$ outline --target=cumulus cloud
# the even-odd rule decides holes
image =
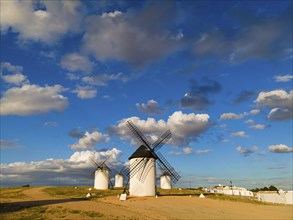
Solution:
[[[72,81],[77,80],[81,79],[79,78],[81,77],[77,74],[71,73],[67,73],[66,76],[67,79]]]
[[[163,25],[175,18],[174,17],[174,13],[176,12],[174,5],[169,3],[167,4],[148,4],[143,10],[138,13],[134,10],[130,10],[126,12],[116,11],[103,14],[99,16],[92,16],[87,19],[86,30],[83,40],[83,49],[94,56],[98,61],[115,60],[122,61],[136,66],[140,66],[154,60],[160,59],[167,54],[182,48],[181,42],[182,34],[178,37],[179,30],[174,30],[166,29],[167,25]]]
[[[289,146],[282,144],[278,144],[280,145],[272,145],[267,148],[273,153],[289,153],[293,152],[293,148],[287,147]]]
[[[249,113],[252,115],[256,115],[260,113],[260,110],[258,109],[252,109]]]
[[[254,120],[250,119],[249,119],[245,121],[245,123],[250,124],[254,124]]]
[[[1,12],[0,16],[1,22],[1,32],[4,33],[10,31],[18,33],[20,40],[33,40],[48,43],[54,43],[67,33],[72,32],[76,33],[80,31],[80,27],[81,15],[78,9],[80,4],[80,1],[40,1],[42,8],[38,8],[38,2],[30,0],[25,1],[1,1]]]
[[[288,120],[293,118],[293,90],[291,90],[288,94],[285,90],[277,89],[279,90],[275,90],[267,92],[260,92],[257,98],[254,102],[261,107],[268,108],[272,108],[268,116],[269,119],[274,120]]]
[[[73,93],[76,93],[79,98],[84,99],[88,99],[95,98],[97,93],[97,90],[95,88],[88,86],[77,86],[77,87],[74,91],[73,89]]]
[[[137,109],[147,114],[153,115],[157,114],[161,114],[163,111],[163,110],[155,100],[150,100],[146,103],[148,104],[141,103],[143,104],[137,103],[136,105]]]
[[[128,79],[129,78],[122,73],[120,72],[116,74],[99,74],[91,76],[85,76],[82,78],[82,82],[83,82],[90,85],[99,86],[106,86],[109,81],[119,81],[126,82]]]
[[[290,9],[283,12],[283,13],[276,17],[267,17],[245,13],[242,11],[233,18],[234,21],[239,23],[242,28],[237,30],[233,30],[232,36],[230,30],[229,33],[225,30],[219,28],[203,33],[195,43],[193,50],[195,55],[199,57],[217,57],[221,62],[236,63],[240,63],[250,59],[259,59],[277,57],[284,57],[289,55],[286,49],[291,48],[292,40],[290,35],[285,33],[292,33],[292,22]]]
[[[94,63],[90,62],[88,58],[77,53],[69,53],[71,54],[67,54],[62,57],[60,63],[61,67],[65,69],[73,72],[78,71],[88,73],[92,72]]]
[[[71,144],[71,149],[77,150],[92,149],[97,145],[103,142],[108,142],[110,139],[108,135],[107,134],[103,134],[97,131],[95,131],[91,133],[87,132],[85,132],[83,137],[79,139],[80,140],[76,143],[72,145]]]
[[[235,120],[243,118],[244,114],[229,113],[223,113],[220,117],[221,120]]]
[[[237,132],[233,132],[229,134],[233,137],[248,137],[245,133],[244,131],[239,131]]]
[[[26,84],[21,87],[17,87],[11,88],[4,92],[3,96],[0,101],[0,110],[1,108],[0,115],[17,115],[22,116],[39,114],[48,112],[53,110],[62,111],[68,106],[68,102],[67,98],[60,94],[66,90],[61,85],[47,86],[44,87],[37,85]]]
[[[71,129],[68,133],[69,136],[75,138],[81,138],[85,137],[85,132],[81,132],[80,129],[81,128],[76,127],[78,128],[75,128]]]
[[[293,75],[277,75],[279,76],[275,76],[274,78],[276,82],[287,82],[293,79]]]
[[[269,112],[268,117],[271,120],[275,120],[279,121],[291,119],[293,118],[293,113],[292,109],[274,108]]]
[[[101,162],[109,155],[111,155],[107,163],[110,168],[114,168],[118,170],[124,165],[119,161],[119,159],[122,153],[119,149],[114,148],[104,151],[82,151],[73,153],[68,159],[47,159],[43,161],[33,162],[17,162],[6,164],[1,164],[1,186],[18,186],[26,184],[35,185],[86,185],[90,184],[86,181],[86,177],[95,169],[95,165],[88,159],[91,157],[97,162]]]
[[[236,151],[245,156],[245,157],[248,156],[253,153],[257,151],[258,149],[258,147],[256,146],[254,146],[250,148],[243,148],[240,146],[239,145],[236,149]]]
[[[109,130],[111,133],[118,136],[122,139],[131,141],[131,144],[136,146],[141,144],[128,128],[126,125],[126,120],[131,120],[141,131],[150,141],[151,143],[155,141],[168,129],[170,129],[172,136],[171,140],[167,143],[176,146],[186,146],[192,142],[197,141],[201,134],[203,134],[211,125],[209,121],[209,114],[195,114],[193,113],[189,114],[185,114],[180,111],[176,111],[170,116],[167,121],[161,120],[156,121],[154,118],[148,118],[147,120],[143,120],[137,117],[133,117],[120,120],[117,125],[110,127]]]
[[[258,105],[262,107],[277,108],[283,108],[292,109],[293,90],[290,91],[290,93],[288,93],[284,90],[280,89],[276,90],[275,90],[267,92],[260,92],[257,98],[254,102]]]
[[[188,147],[187,148],[183,148],[182,151],[172,151],[168,153],[171,155],[182,155],[197,154],[205,154],[211,151],[210,149],[192,150],[194,149]]]
[[[242,91],[241,91],[239,95],[233,100],[233,104],[238,104],[248,100],[253,96],[255,95],[255,92],[251,91],[244,90]]]
[[[180,106],[184,108],[188,108],[201,111],[206,109],[207,106],[213,103],[213,102],[209,97],[210,94],[220,93],[222,86],[216,81],[208,79],[204,79],[205,83],[205,85],[199,85],[197,81],[195,80],[190,80],[190,91],[185,94],[184,96],[180,101]]]
[[[1,150],[6,149],[15,149],[21,147],[21,146],[18,142],[17,140],[8,140],[0,139],[0,146]]]
[[[7,83],[18,85],[26,83],[30,83],[29,82],[26,76],[22,73],[23,69],[21,66],[15,66],[8,62],[2,62],[1,65],[1,70],[0,75],[3,80]]]
[[[258,130],[263,130],[265,127],[266,126],[261,124],[258,124],[250,126],[250,128]]]

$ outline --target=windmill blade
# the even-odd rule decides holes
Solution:
[[[101,163],[100,164],[100,165],[98,166],[103,167],[106,162],[111,158],[111,155],[108,155],[106,159]]]
[[[179,180],[180,176],[175,170],[168,162],[159,151],[158,153],[157,151],[156,155],[158,159],[157,160],[157,161],[159,165],[165,173],[169,174],[170,175],[173,182],[174,183],[175,183]]]
[[[93,175],[95,174],[96,170],[95,170],[86,178],[88,179]]]
[[[110,173],[111,171],[111,169],[105,164],[104,163],[104,167],[109,170]]]
[[[111,183],[111,178],[109,181],[111,189],[112,188],[114,188],[112,181]]]
[[[145,163],[141,163],[144,161],[144,158],[140,158],[142,159],[138,160],[134,166],[130,167],[130,171],[129,169],[130,173],[129,178],[131,178],[135,175],[136,175],[137,172],[141,169],[144,164]]]
[[[154,166],[151,166],[155,164],[153,163],[149,163],[147,166],[147,167],[144,171],[143,175],[140,181],[141,183],[145,183],[144,182],[147,176],[150,171]]]
[[[130,173],[134,171],[137,167],[138,166],[140,165],[141,161],[143,161],[143,157],[141,160],[136,159],[132,164],[131,167],[124,167],[121,171],[122,175],[123,173],[125,177],[130,177]]]
[[[151,150],[152,149],[151,146],[150,142],[146,139],[146,138],[141,132],[134,124],[131,120],[128,120],[126,123],[128,128],[132,131],[135,136],[148,148]]]
[[[152,146],[153,146],[153,150],[156,152],[166,143],[169,141],[172,136],[171,132],[169,131],[171,130],[167,130],[156,142],[154,142]]]
[[[145,169],[146,171],[148,164],[149,166],[148,162],[150,158],[146,158],[146,160],[142,168],[141,174],[140,175],[138,179],[139,179],[139,181],[143,183],[142,181],[142,177],[143,177],[145,173]]]
[[[99,164],[91,157],[89,157],[89,158],[93,164],[95,164],[98,168],[99,166]]]

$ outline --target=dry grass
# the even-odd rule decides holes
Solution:
[[[93,187],[83,186],[79,187],[65,186],[62,186],[58,187],[49,187],[44,190],[47,193],[51,196],[53,196],[59,198],[63,198],[80,199],[80,198],[84,199],[87,194],[87,193],[91,193],[92,197],[90,199],[96,198],[100,198],[108,196],[119,195],[123,192],[123,189],[119,188],[120,189],[99,190],[94,189]],[[89,188],[93,188],[90,191]]]
[[[33,220],[50,219],[103,219],[104,215],[98,212],[90,211],[83,211],[72,209],[64,208],[60,206],[61,207],[44,207],[40,206],[38,207],[32,207],[26,208],[16,212],[7,212],[3,214],[0,215],[1,220],[12,219],[28,220],[35,219]]]
[[[17,187],[19,188],[0,188],[0,197],[1,201],[3,199],[21,198],[25,198],[26,197],[23,193],[23,191],[28,189],[30,188],[26,188],[20,187],[22,188]]]

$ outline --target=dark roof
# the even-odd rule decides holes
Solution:
[[[155,158],[155,159],[158,158],[154,155],[153,154],[149,149],[148,151],[148,148],[143,145],[141,145],[129,158],[129,160],[133,158],[142,158],[140,157]]]

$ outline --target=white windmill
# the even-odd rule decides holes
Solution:
[[[179,175],[158,150],[170,139],[172,135],[170,131],[168,130],[155,142],[152,145],[134,124],[130,120],[126,122],[128,127],[133,133],[143,144],[129,157],[130,162],[129,177],[129,192],[130,196],[156,196],[156,161],[164,174],[168,174],[171,180],[175,183],[179,180],[180,176]]]
[[[166,173],[165,173],[161,175],[160,178],[160,185],[161,189],[171,189],[172,187],[172,183],[170,175],[169,175]]]
[[[103,162],[99,163],[95,162],[94,159],[90,157],[90,160],[96,165],[96,169],[87,177],[89,178],[93,175],[95,174],[94,187],[96,189],[100,190],[104,190],[109,189],[109,184],[111,184],[110,177],[110,169],[106,164],[106,163],[110,158],[111,156],[109,155]]]
[[[123,172],[125,171],[125,167],[124,167],[119,171],[114,170],[116,171],[115,178],[115,183],[114,187],[116,188],[120,188],[123,187],[124,179],[124,174]]]

